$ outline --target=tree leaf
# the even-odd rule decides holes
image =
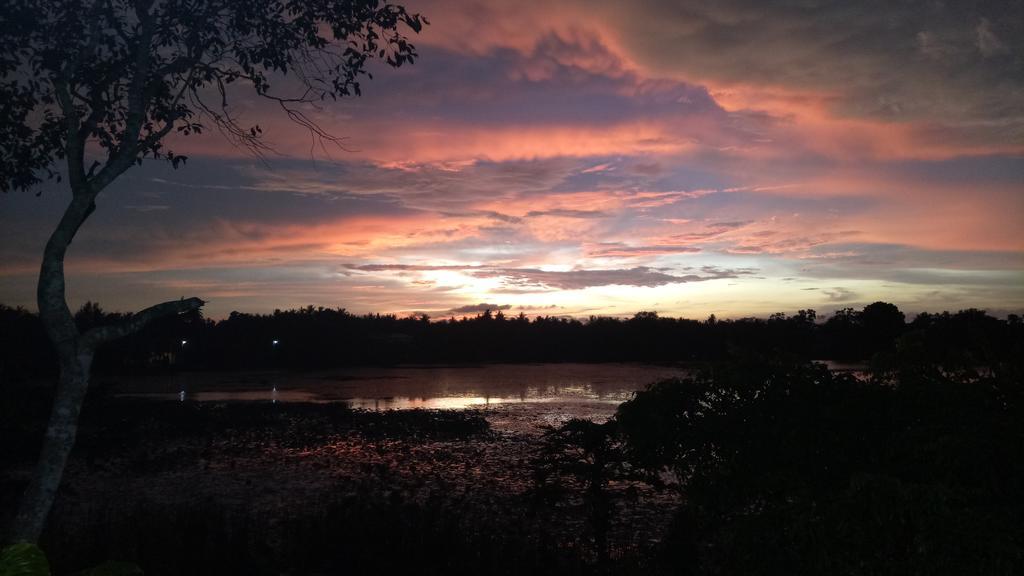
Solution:
[[[7,547],[0,551],[0,576],[47,576],[51,574],[48,562],[44,553],[36,545],[28,543],[19,543]]]

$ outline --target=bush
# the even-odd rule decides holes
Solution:
[[[666,542],[665,559],[675,571],[697,574],[816,574],[1013,574],[1024,569],[1024,508],[1017,495],[1024,493],[1024,418],[1004,379],[976,377],[962,378],[937,371],[896,370],[894,379],[859,379],[812,365],[738,362],[692,379],[656,383],[620,407],[617,418],[632,460],[651,471],[671,472],[685,498]]]

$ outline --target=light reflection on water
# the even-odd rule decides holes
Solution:
[[[151,399],[206,402],[251,401],[289,402],[330,403],[343,403],[352,408],[370,410],[445,409],[485,408],[491,405],[519,403],[546,403],[570,400],[581,400],[600,403],[618,404],[628,399],[629,394],[592,398],[581,395],[541,397],[535,396],[501,397],[471,396],[452,396],[427,398],[415,397],[388,397],[382,398],[360,397],[337,399],[328,399],[308,391],[296,390],[277,391],[276,387],[269,390],[202,391],[190,393],[183,389],[176,394],[155,392],[145,393],[120,393],[119,396]]]
[[[168,400],[206,402],[238,401],[344,403],[354,408],[376,410],[485,408],[489,405],[517,403],[544,403],[566,401],[606,404],[618,404],[649,383],[674,376],[685,376],[691,372],[686,367],[636,364],[534,364],[530,365],[494,365],[455,367],[360,368],[301,374],[279,372],[257,373],[182,373],[115,382],[115,391],[123,396]]]
[[[561,401],[567,399],[560,397],[516,397],[510,398],[500,397],[458,396],[449,397],[423,398],[398,397],[388,398],[354,398],[343,400],[349,407],[361,409],[376,410],[435,409],[450,409],[485,408],[490,405],[535,402],[541,403]],[[615,404],[620,403],[629,398],[608,399],[587,399],[588,401]],[[581,397],[572,397],[578,401]]]

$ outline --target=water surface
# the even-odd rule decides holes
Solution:
[[[437,366],[384,368],[364,367],[305,373],[274,372],[180,373],[116,382],[116,391],[123,396],[185,401],[341,402],[352,407],[377,410],[422,408],[435,409],[456,409],[515,403],[557,403],[570,402],[619,404],[651,382],[692,373],[688,367],[629,363],[585,364],[499,364],[468,366]]]

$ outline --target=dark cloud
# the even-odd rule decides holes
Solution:
[[[368,264],[362,265],[348,264],[343,269],[365,273],[431,271],[444,270],[462,272],[477,278],[495,278],[503,281],[503,286],[493,292],[509,293],[526,293],[551,290],[577,290],[592,287],[614,285],[652,287],[670,284],[696,282],[745,276],[755,273],[757,269],[747,268],[721,268],[713,266],[702,266],[699,273],[680,275],[669,274],[666,270],[642,266],[625,269],[582,269],[563,271],[553,271],[534,268],[514,268],[489,266],[449,265]]]
[[[131,210],[139,212],[149,212],[169,210],[170,206],[163,204],[140,204],[138,205],[125,205],[124,208],[128,210]]]
[[[531,211],[526,214],[526,217],[551,216],[574,218],[601,218],[610,216],[607,212],[591,210],[561,209],[550,209],[552,210]]]
[[[551,158],[547,159],[501,162],[473,161],[451,168],[435,163],[418,163],[398,165],[383,165],[354,160],[343,163],[313,165],[309,162],[293,161],[276,163],[272,169],[252,165],[240,176],[263,190],[318,195],[325,197],[349,197],[373,199],[380,203],[390,203],[411,210],[429,210],[456,216],[479,215],[508,223],[518,223],[520,218],[496,211],[472,210],[471,205],[485,198],[495,201],[548,194],[562,186],[584,161],[579,159]]]
[[[827,297],[829,302],[847,302],[859,299],[858,294],[851,290],[840,287],[835,287],[835,288],[823,290],[823,292]]]
[[[531,51],[494,50],[481,54],[465,54],[417,42],[421,55],[415,66],[402,70],[400,74],[382,73],[363,89],[374,94],[373,106],[382,110],[414,107],[428,117],[470,122],[477,125],[612,122],[639,117],[655,118],[684,113],[716,112],[725,115],[704,87],[684,82],[668,82],[643,78],[626,67],[620,57],[596,38],[580,35],[569,37],[554,32],[540,35]],[[411,101],[404,95],[410,85],[416,86],[417,100]],[[436,8],[440,10],[466,10],[463,5]],[[345,103],[355,109],[367,105],[361,102]]]
[[[968,277],[971,272],[998,271],[1018,271],[1024,264],[1024,251],[991,251],[946,249],[948,250],[926,249],[901,244],[838,243],[813,248],[808,252],[812,255],[832,256],[828,258],[812,258],[807,268],[845,268],[855,274],[858,269],[879,267],[892,268],[899,272],[909,273],[931,271],[950,273],[961,273]]]
[[[682,245],[628,245],[624,243],[598,243],[586,247],[586,256],[594,258],[602,257],[611,258],[620,258],[677,254],[689,254],[702,252],[700,248]]]
[[[516,307],[517,310],[521,310],[525,311],[529,310],[533,311],[542,310],[549,310],[562,309],[565,307],[554,304],[543,306],[527,306],[521,305]]]
[[[833,278],[881,280],[906,284],[960,286],[983,286],[1005,290],[1020,286],[1021,280],[1020,268],[1024,265],[1024,252],[994,251],[929,250],[903,245],[877,244],[837,244],[811,249],[810,254],[824,257],[807,259],[800,271],[804,278]]]
[[[679,242],[700,242],[709,240],[722,235],[733,230],[740,229],[754,222],[750,220],[743,221],[723,222],[709,223],[703,230],[678,234],[674,234],[669,237],[674,241]]]
[[[482,215],[487,217],[498,221],[507,223],[514,224],[521,222],[521,218],[492,211],[485,211],[480,213]]]
[[[635,173],[647,176],[656,176],[660,174],[664,171],[664,167],[658,162],[638,162],[631,165],[629,170]]]
[[[761,235],[747,239],[743,244],[738,244],[727,248],[723,251],[732,254],[775,254],[802,253],[819,246],[829,245],[834,252],[824,253],[820,252],[816,253],[820,257],[829,258],[835,255],[833,243],[859,235],[860,231],[852,230],[827,232],[811,235],[799,235],[789,236],[779,239],[775,239],[770,235]]]
[[[449,312],[453,314],[461,314],[482,313],[488,311],[496,312],[497,311],[508,310],[512,308],[512,306],[507,304],[503,305],[484,303],[477,303],[479,304],[468,305],[452,308]]]
[[[460,271],[486,268],[482,266],[460,265],[417,265],[395,264],[367,264],[363,265],[347,264],[343,266],[343,269],[367,272],[417,271],[455,270]]]
[[[476,277],[502,277],[512,289],[541,288],[564,290],[575,290],[598,286],[617,285],[643,287],[652,287],[670,284],[696,282],[727,278],[734,278],[752,273],[746,269],[722,269],[710,267],[703,268],[703,274],[672,275],[649,267],[641,266],[627,269],[606,269],[554,271],[527,268],[482,270],[471,272]]]
[[[953,126],[978,138],[1013,144],[1024,140],[1024,100],[1018,96],[1024,88],[1024,3],[993,0],[974,2],[938,2],[923,0],[896,3],[880,1],[763,2],[759,0],[729,0],[722,2],[643,0],[627,4],[611,3],[622,41],[633,57],[663,73],[678,73],[742,84],[756,83],[829,92],[839,95],[839,104],[847,114],[900,120],[919,119]]]

